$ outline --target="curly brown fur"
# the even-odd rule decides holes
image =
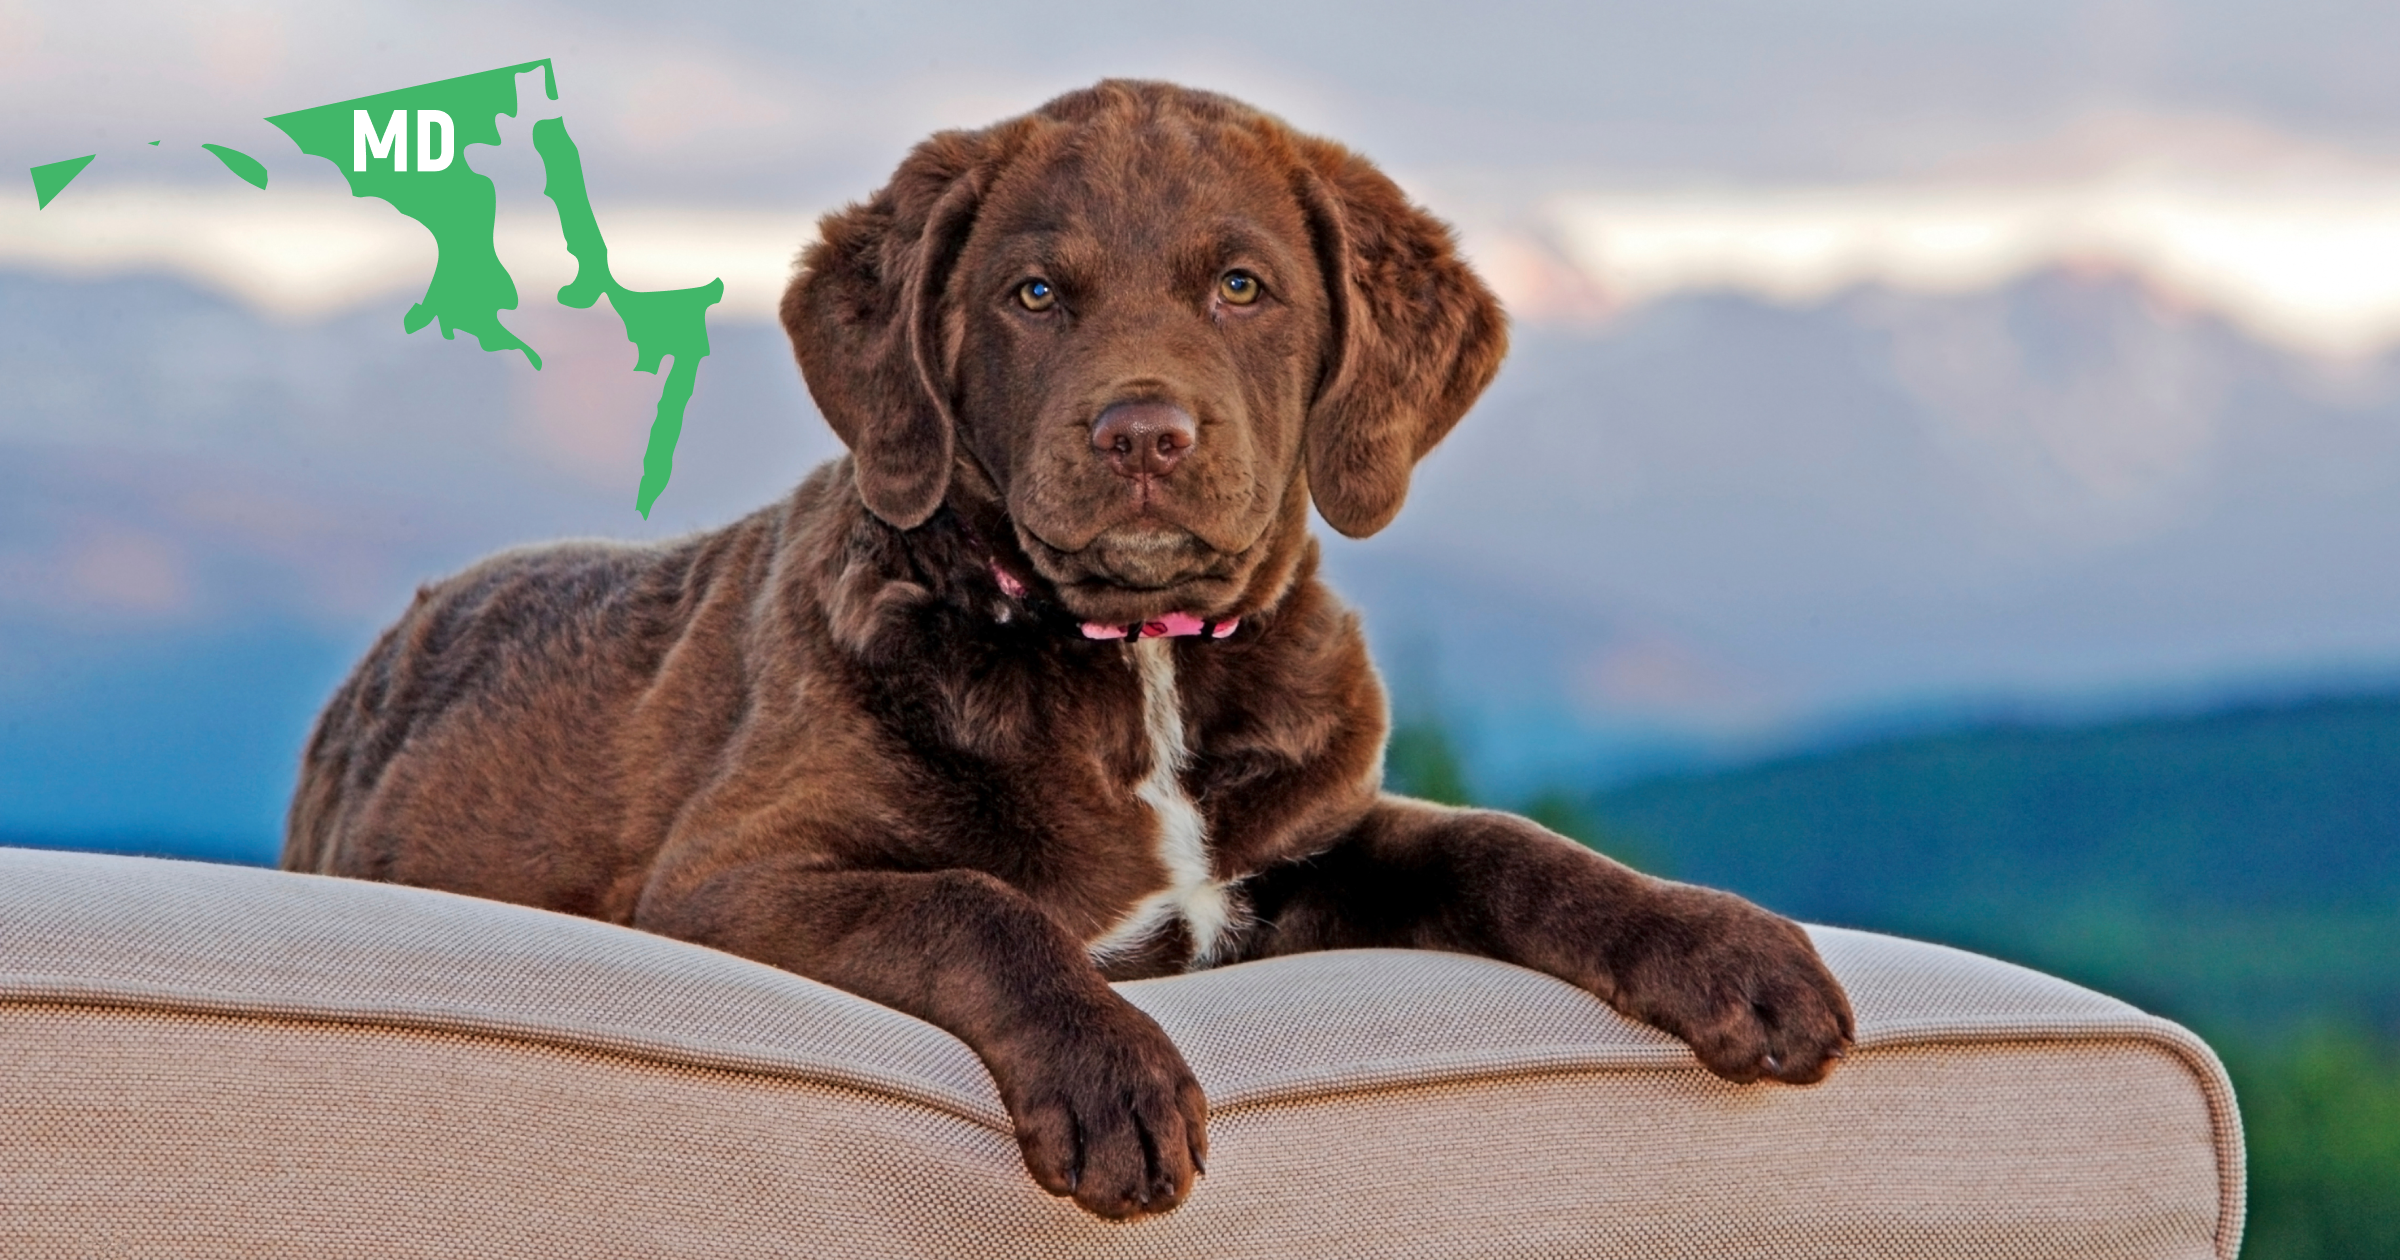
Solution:
[[[1732,1080],[1818,1081],[1852,1035],[1844,993],[1795,926],[1732,896],[1643,877],[1516,816],[1445,808],[1380,792],[1386,705],[1355,617],[1319,581],[1308,504],[1346,534],[1374,533],[1400,508],[1413,464],[1457,422],[1495,372],[1506,347],[1503,315],[1443,228],[1361,158],[1218,95],[1113,80],[982,131],[941,133],[918,147],[874,198],[826,217],[782,312],[810,390],[852,454],[812,473],[789,499],[721,530],[658,545],[566,544],[508,552],[424,589],[333,698],[309,744],[283,856],[286,867],[448,889],[621,922],[770,962],[919,1016],[961,1036],[992,1070],[1037,1183],[1105,1217],[1165,1212],[1184,1199],[1206,1158],[1206,1100],[1172,1043],[1106,982],[1300,950],[1391,945],[1475,952],[1548,971],[1688,1040],[1708,1068]],[[1096,641],[1077,629],[1175,614],[1240,621],[1231,637]],[[1159,453],[1151,465],[1107,443],[1113,407],[1135,407]]]

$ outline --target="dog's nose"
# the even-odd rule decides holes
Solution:
[[[1092,443],[1118,475],[1130,478],[1164,476],[1174,470],[1196,441],[1196,424],[1190,413],[1168,402],[1147,401],[1115,403],[1101,413],[1092,431]]]

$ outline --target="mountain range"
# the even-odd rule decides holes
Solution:
[[[2400,585],[2388,577],[2400,526],[2400,359],[2316,360],[2265,346],[2119,272],[2048,270],[1999,289],[1943,296],[1862,288],[1806,308],[1707,294],[1670,298],[1594,325],[1520,327],[1510,362],[1482,404],[1423,465],[1399,523],[1363,543],[1324,535],[1328,576],[1361,605],[1402,714],[1437,712],[1457,731],[1473,778],[1503,796],[1561,782],[1585,789],[1676,766],[1725,764],[1867,731],[1945,725],[1996,713],[2088,716],[2386,679],[2400,663]],[[0,502],[0,831],[66,835],[214,836],[247,853],[270,843],[299,740],[318,700],[418,583],[504,545],[563,535],[661,536],[723,522],[778,495],[837,447],[809,406],[779,329],[730,319],[715,327],[671,484],[649,523],[631,505],[655,389],[606,315],[539,306],[510,317],[548,368],[399,330],[400,297],[315,322],[274,321],[200,288],[154,275],[81,280],[0,272],[0,448],[11,490]]]

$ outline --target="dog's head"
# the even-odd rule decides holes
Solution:
[[[1377,532],[1399,511],[1413,466],[1457,421],[1493,376],[1505,351],[1505,321],[1491,293],[1457,256],[1449,232],[1363,159],[1224,97],[1157,83],[1108,81],[982,131],[941,133],[919,145],[873,198],[826,217],[783,301],[781,315],[817,405],[852,451],[859,492],[871,512],[902,529],[922,524],[951,495],[996,498],[1026,555],[1076,615],[1120,624],[1182,610],[1206,617],[1235,614],[1257,568],[1304,532],[1308,498],[1337,530],[1355,537]]]

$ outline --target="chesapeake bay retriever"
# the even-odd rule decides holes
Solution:
[[[1507,340],[1502,312],[1438,223],[1361,157],[1216,94],[1112,80],[981,131],[940,133],[918,146],[873,198],[825,217],[780,308],[808,388],[850,455],[814,471],[787,500],[714,532],[648,546],[577,542],[510,551],[424,589],[333,698],[308,744],[282,862],[289,868],[423,885],[603,918],[777,965],[920,1017],[962,1038],[992,1071],[1036,1183],[1108,1218],[1172,1210],[1204,1167],[1206,1100],[1172,1042],[1107,982],[1309,950],[1394,945],[1472,952],[1549,972],[1688,1042],[1708,1069],[1732,1080],[1818,1081],[1853,1031],[1845,994],[1795,925],[1730,895],[1642,876],[1521,818],[1382,793],[1386,705],[1355,616],[1319,581],[1308,504],[1345,535],[1371,535],[1399,510],[1414,464],[1457,422],[1497,370]]]

